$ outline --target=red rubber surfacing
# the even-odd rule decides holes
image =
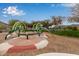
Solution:
[[[41,41],[42,39],[40,37],[36,36],[31,36],[33,37],[29,36],[29,40],[28,40],[24,37],[20,37],[13,39],[9,40],[8,42],[9,44],[15,46],[10,48],[9,48],[7,52],[9,53],[20,52],[24,51],[25,50],[33,50],[38,48],[34,45],[37,43]]]
[[[36,46],[34,45],[30,45],[26,46],[17,46],[11,47],[8,51],[8,53],[19,52],[21,52],[27,50],[31,50],[36,49]]]

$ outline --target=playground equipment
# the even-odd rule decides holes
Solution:
[[[12,29],[8,32],[8,34],[5,36],[5,40],[8,39],[8,36],[16,32],[16,31],[17,37],[13,37],[13,38],[11,38],[11,40],[8,40],[4,42],[2,44],[0,44],[0,55],[4,55],[5,53],[15,53],[15,52],[18,53],[18,52],[21,52],[26,50],[35,50],[35,49],[38,50],[39,49],[45,48],[48,45],[48,40],[47,39],[49,38],[45,35],[44,34],[41,34],[43,31],[42,31],[44,28],[43,28],[42,24],[38,23],[33,25],[33,28],[29,29],[29,28],[26,28],[26,25],[23,22],[16,22],[13,26]],[[28,39],[28,37],[29,35],[38,35],[38,36],[33,36],[29,38],[30,40],[26,40],[26,37],[27,37],[27,39]],[[25,35],[26,37],[24,37],[20,35]],[[32,32],[27,33],[28,31],[32,31]],[[34,33],[33,31],[35,31]],[[33,32],[33,33],[32,32]],[[41,34],[41,35],[40,34]]]
[[[39,23],[33,25],[33,28],[29,29],[27,29],[25,24],[21,22],[16,22],[13,26],[12,28],[5,37],[5,41],[6,40],[8,36],[14,32],[17,32],[18,37],[22,35],[25,35],[27,38],[28,40],[28,36],[31,35],[39,35],[40,37],[40,35],[43,31],[42,32],[43,26],[42,28],[43,25]],[[22,32],[28,32],[29,31],[35,31],[37,33],[29,33],[31,34],[21,33]]]

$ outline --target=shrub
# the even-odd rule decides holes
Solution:
[[[4,25],[0,23],[0,33],[4,28],[5,30],[5,26]]]
[[[64,29],[68,30],[66,29],[71,30],[77,30],[77,27],[75,26],[69,26]]]

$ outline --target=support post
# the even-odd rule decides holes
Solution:
[[[28,39],[28,34],[27,36],[27,41]]]

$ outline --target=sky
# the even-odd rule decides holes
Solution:
[[[49,19],[53,16],[66,16],[66,17],[71,15],[71,7],[75,6],[75,4],[66,4],[68,3],[64,4],[62,4],[58,3],[60,4],[56,3],[0,3],[0,20],[4,22],[7,22],[11,19],[15,19],[29,22],[41,20]]]

